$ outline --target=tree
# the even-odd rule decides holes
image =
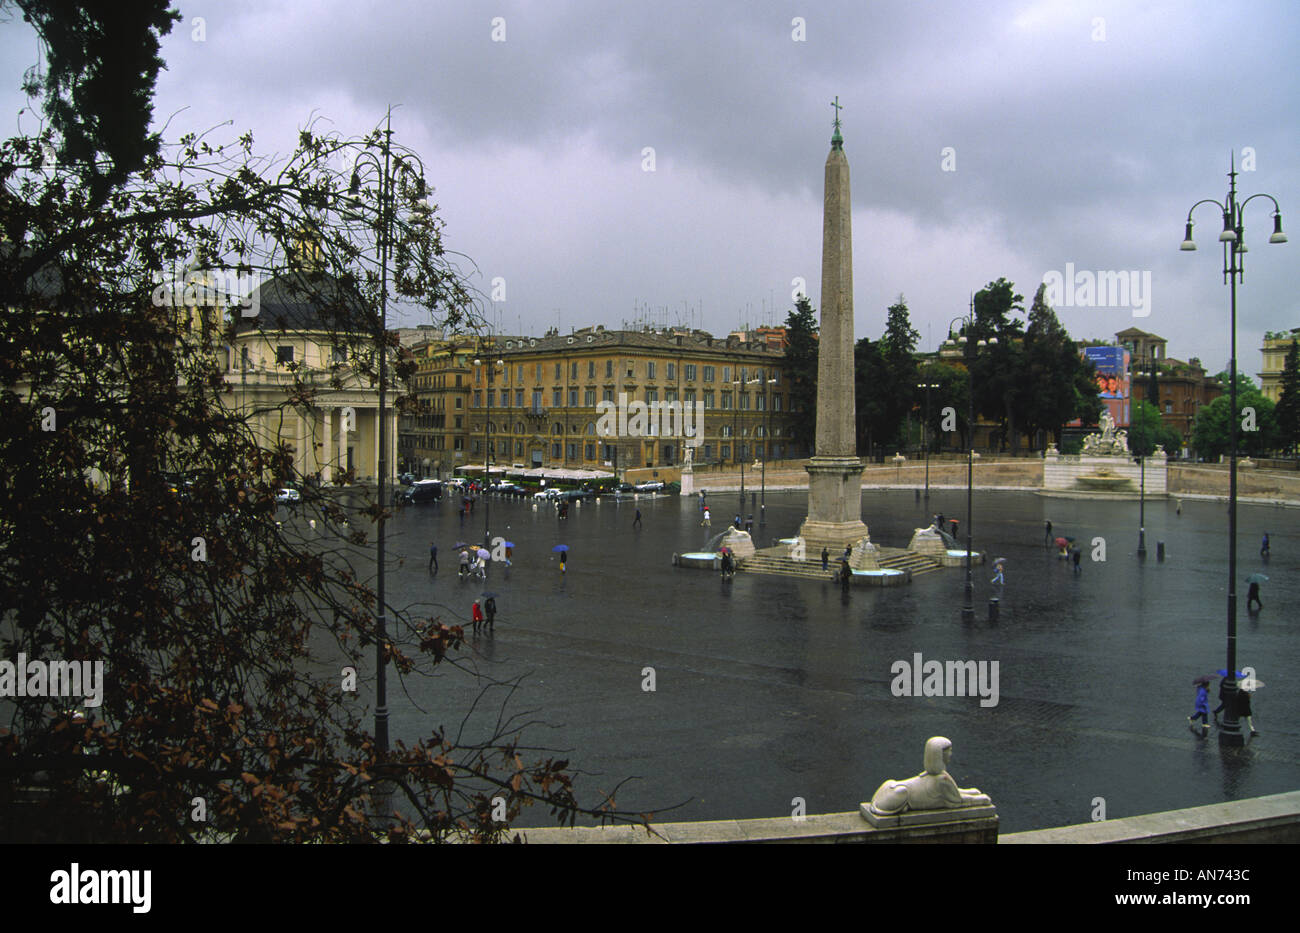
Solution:
[[[936,362],[924,366],[919,373],[920,381],[927,381],[939,387],[930,390],[928,434],[932,450],[941,451],[944,434],[953,426],[961,436],[961,449],[967,446],[969,377],[965,368],[943,362]],[[925,401],[924,390],[918,390],[918,403],[924,412]]]
[[[1013,284],[1003,278],[999,278],[974,295],[974,325],[968,337],[975,341],[997,337],[997,342],[981,350],[972,364],[976,414],[995,419],[998,423],[1004,446],[1009,439],[1013,449],[1018,449],[1020,428],[1024,425],[1027,394],[1023,379],[1025,369],[1023,324],[1014,318],[1014,314],[1024,314],[1023,296],[1015,293]]]
[[[1031,307],[1023,345],[1025,369],[1022,378],[1024,409],[1024,428],[1034,437],[1040,432],[1051,435],[1059,442],[1062,426],[1082,416],[1090,424],[1099,412],[1097,387],[1089,372],[1094,368],[1083,358],[1045,298],[1045,284],[1040,284]]]
[[[237,304],[229,294],[176,303],[175,270],[188,265],[272,275],[317,310],[364,379],[377,380],[380,350],[396,356],[396,339],[379,325],[382,294],[377,245],[385,230],[391,294],[452,328],[473,317],[473,299],[446,247],[424,175],[384,129],[353,140],[306,128],[292,156],[275,162],[254,155],[250,136],[222,146],[191,136],[146,156],[138,170],[105,170],[96,160],[47,163],[43,138],[17,137],[0,145],[0,272],[7,308],[0,327],[0,654],[104,663],[108,674],[100,706],[73,715],[66,700],[28,696],[0,734],[0,838],[117,841],[374,841],[377,818],[395,842],[427,829],[433,839],[500,840],[522,807],[536,800],[571,822],[579,812],[621,818],[611,795],[595,806],[579,806],[569,761],[524,744],[521,722],[506,713],[486,731],[437,727],[419,741],[382,754],[363,725],[361,707],[320,671],[353,667],[363,686],[379,634],[365,525],[382,515],[373,498],[345,487],[336,495],[303,483],[287,445],[266,446],[233,403],[222,347]],[[385,605],[391,623],[382,649],[398,679],[427,677],[440,665],[460,665],[461,627]],[[386,155],[408,160],[390,199],[336,167]],[[285,416],[311,412],[325,386],[297,362],[286,369]],[[274,490],[295,481],[304,487],[302,509],[318,523],[313,536],[275,521]],[[205,801],[208,823],[192,820],[196,800]],[[389,795],[402,807],[401,819],[387,820]],[[42,802],[16,805],[32,786]],[[506,802],[504,822],[491,801]],[[99,126],[85,111],[80,125]]]
[[[877,445],[899,443],[905,420],[915,404],[916,395],[917,367],[914,352],[921,335],[912,327],[904,296],[899,295],[898,300],[888,309],[886,328],[880,340],[874,343],[865,338],[855,343],[855,377],[859,448],[873,456]]]
[[[1157,445],[1161,445],[1166,453],[1173,457],[1182,447],[1182,439],[1177,431],[1166,426],[1158,409],[1152,404],[1145,401],[1139,401],[1130,406],[1130,426],[1128,430],[1128,442],[1130,451],[1137,457],[1148,457],[1152,455]]]
[[[1293,454],[1300,445],[1300,344],[1293,338],[1288,352],[1286,356],[1280,381],[1281,393],[1275,407],[1274,414],[1277,424],[1277,439],[1279,447]]]
[[[1261,456],[1276,448],[1278,434],[1273,402],[1262,395],[1246,377],[1239,377],[1236,413],[1231,412],[1229,395],[1225,394],[1199,409],[1193,426],[1192,443],[1198,455],[1210,461],[1230,453],[1232,421],[1236,421],[1239,454],[1246,456]],[[1224,374],[1223,382],[1229,381]]]
[[[794,423],[792,441],[797,447],[813,452],[816,433],[816,403],[818,360],[818,325],[816,315],[807,296],[801,295],[786,320],[786,366],[790,374],[790,411],[808,414]]]

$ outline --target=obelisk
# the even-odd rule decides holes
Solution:
[[[853,293],[849,164],[843,150],[837,97],[834,103],[836,114],[830,152],[825,164],[825,180],[816,431],[814,455],[809,464],[809,511],[799,531],[810,559],[826,546],[837,558],[845,548],[867,536],[868,531],[861,518],[861,476],[864,466],[856,455]]]

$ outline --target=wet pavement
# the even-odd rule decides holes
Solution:
[[[552,508],[527,501],[492,501],[490,530],[515,542],[513,568],[492,565],[487,585],[457,581],[454,542],[484,537],[484,502],[462,524],[453,503],[402,508],[389,524],[389,600],[412,611],[468,626],[472,600],[485,589],[499,595],[495,634],[474,637],[465,662],[498,682],[524,676],[506,711],[532,723],[524,743],[570,750],[580,798],[590,803],[628,777],[616,800],[620,808],[639,811],[683,804],[661,819],[755,818],[789,814],[799,797],[809,813],[853,810],[885,780],[919,773],[925,738],[941,733],[954,742],[950,771],[961,786],[977,786],[994,798],[1004,833],[1089,821],[1100,796],[1111,818],[1294,790],[1300,785],[1300,735],[1294,674],[1300,667],[1300,512],[1242,503],[1239,513],[1239,578],[1263,570],[1263,612],[1248,614],[1244,581],[1238,588],[1239,666],[1252,665],[1265,686],[1253,696],[1259,736],[1242,749],[1225,749],[1188,731],[1196,677],[1225,665],[1227,504],[1186,500],[1180,517],[1172,499],[1146,503],[1148,558],[1136,559],[1138,503],[1042,498],[1031,493],[988,491],[975,494],[975,547],[1008,560],[999,622],[986,620],[992,566],[974,567],[976,622],[962,623],[964,569],[946,569],[895,589],[856,588],[846,596],[832,583],[741,573],[726,585],[712,572],[671,567],[672,552],[699,549],[736,512],[736,493],[712,493],[713,528],[702,528],[695,500],[665,497],[583,502],[561,522]],[[467,716],[482,684],[450,667],[431,679],[389,680],[393,738],[413,740],[433,726],[464,727],[466,739],[481,738],[499,716],[506,690],[490,689]],[[925,661],[998,661],[998,703],[983,707],[980,697],[895,697],[891,666],[918,653]],[[965,522],[965,490],[933,490],[928,506],[905,489],[863,493],[863,517],[876,543],[900,547],[937,510]],[[754,530],[759,546],[795,533],[806,509],[806,492],[768,493],[767,524]],[[1044,544],[1044,518],[1084,547],[1083,571],[1077,575]],[[440,574],[427,573],[429,541],[439,544]],[[520,824],[549,825],[545,809],[531,808]],[[571,548],[564,575],[551,548],[562,542]],[[1089,560],[1097,536],[1105,539],[1105,562]],[[1271,534],[1271,558],[1257,555],[1263,531]],[[1165,541],[1166,560],[1156,560],[1156,542]],[[652,667],[655,690],[642,689]]]

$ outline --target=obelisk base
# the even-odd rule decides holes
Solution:
[[[809,555],[818,554],[822,548],[830,548],[833,558],[868,535],[868,530],[861,518],[861,476],[864,466],[856,457],[826,457],[814,456],[806,466],[809,476],[809,512],[799,531],[799,536],[804,539],[806,551]]]

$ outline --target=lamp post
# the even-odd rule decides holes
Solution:
[[[500,359],[493,360],[476,357],[473,362],[477,366],[486,365],[487,372],[486,407],[484,449],[484,476],[482,494],[485,507],[485,548],[490,548],[490,498],[488,491],[490,480],[490,459],[492,450],[491,429],[491,411],[495,372],[504,366],[504,360]],[[490,345],[490,350],[495,352],[495,345]]]
[[[734,394],[733,403],[733,456],[738,460],[740,468],[739,517],[743,520],[745,513],[744,459],[742,453],[742,447],[736,429],[740,398],[740,391],[744,386],[756,384],[762,381],[756,378],[747,380],[740,377],[740,368],[737,368],[737,378],[732,380],[731,384],[737,387]]]
[[[968,373],[968,477],[966,522],[967,526],[965,601],[962,611],[962,619],[966,622],[974,622],[972,560],[974,424],[973,391],[973,363],[980,350],[997,344],[996,336],[976,341],[968,338],[966,331],[974,331],[975,326],[972,296],[970,315],[955,317],[949,324],[949,337],[945,344],[962,350]],[[952,333],[954,324],[960,324],[962,332],[956,336]]]
[[[922,440],[925,457],[925,488],[924,497],[927,503],[929,499],[929,460],[928,437],[928,426],[930,414],[930,389],[939,389],[940,385],[928,381],[917,384],[917,388],[925,388],[925,419],[923,423],[923,435]]]
[[[1143,416],[1141,427],[1141,442],[1143,449],[1137,458],[1140,465],[1140,502],[1139,535],[1137,555],[1141,558],[1146,556],[1144,520],[1145,490],[1145,460],[1147,455],[1146,448],[1149,444],[1149,429]],[[1147,383],[1143,401],[1150,402],[1153,390],[1156,398],[1155,405],[1158,414],[1159,406],[1158,376],[1155,361],[1151,360],[1142,362],[1137,375]]]
[[[777,384],[776,377],[768,377],[764,383],[764,407],[766,411],[766,423],[763,447],[761,483],[760,518],[760,526],[765,526],[765,483],[766,463],[771,436],[771,414],[772,410],[771,403],[770,386]]]
[[[1267,194],[1255,194],[1237,203],[1235,160],[1234,155],[1228,175],[1231,184],[1225,202],[1205,198],[1192,205],[1187,216],[1185,238],[1179,248],[1183,251],[1194,251],[1196,247],[1192,239],[1192,214],[1201,204],[1212,203],[1221,211],[1223,226],[1218,239],[1223,245],[1223,274],[1230,287],[1230,469],[1227,628],[1227,671],[1224,689],[1226,702],[1225,713],[1219,738],[1221,746],[1242,746],[1244,742],[1236,712],[1236,661],[1237,489],[1238,431],[1236,345],[1236,290],[1238,281],[1244,282],[1244,256],[1245,252],[1243,210],[1252,199],[1265,198],[1273,203],[1274,229],[1268,243],[1285,243],[1288,239],[1283,232],[1279,205],[1275,197]]]
[[[379,331],[376,338],[379,361],[379,380],[377,413],[378,431],[376,558],[377,562],[376,649],[377,680],[376,685],[375,739],[377,750],[384,755],[389,751],[389,716],[386,698],[386,666],[387,662],[385,529],[386,505],[384,498],[388,457],[386,417],[387,357],[387,274],[392,251],[392,227],[395,219],[394,190],[400,180],[412,185],[417,195],[423,197],[427,189],[423,164],[414,154],[392,150],[391,111],[387,117],[379,147],[382,157],[366,149],[357,158],[350,180],[349,195],[360,195],[363,174],[373,174],[377,189],[379,208],[379,255],[381,278]]]

